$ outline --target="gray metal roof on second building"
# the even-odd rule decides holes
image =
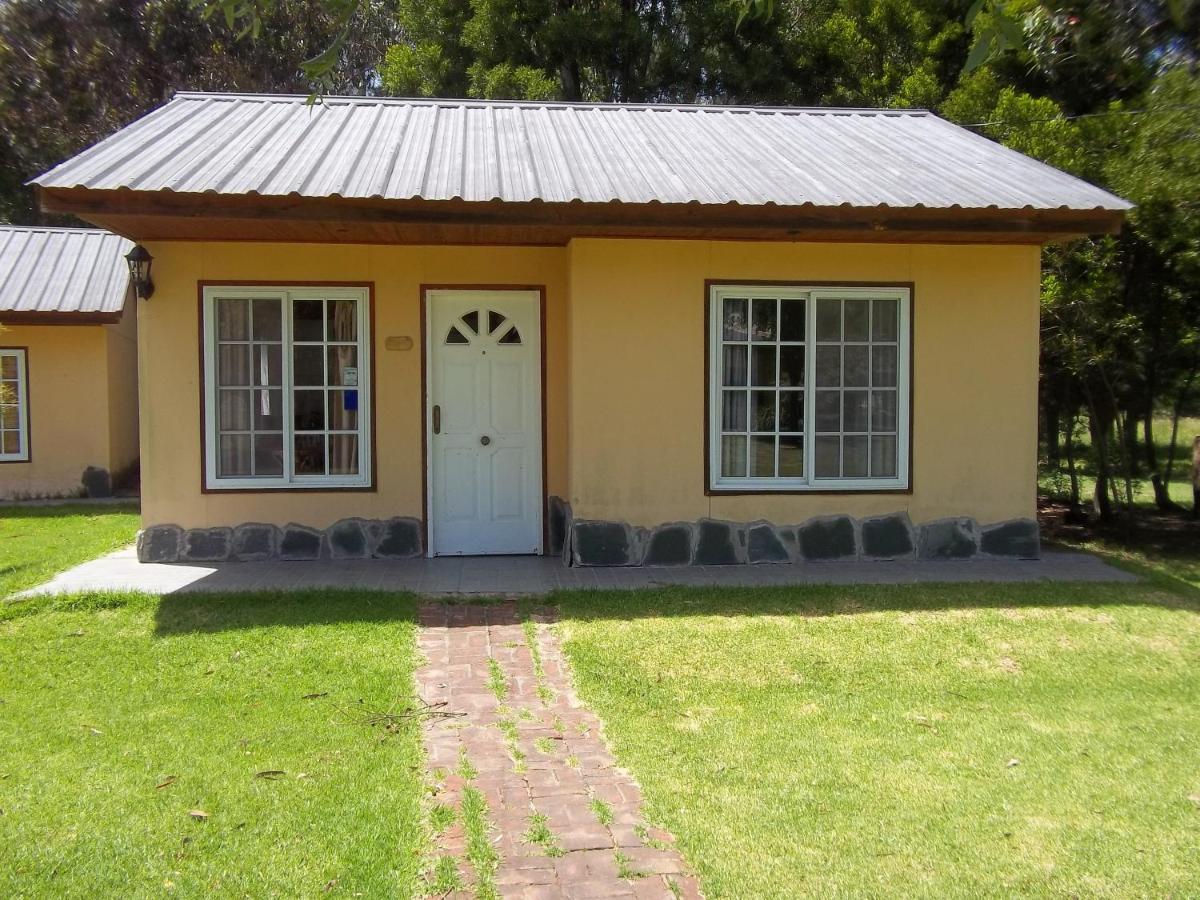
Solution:
[[[798,207],[1125,210],[1130,205],[1116,196],[923,111],[651,106],[330,97],[311,107],[303,97],[180,93],[164,106],[33,181],[41,187],[202,194],[361,198],[391,200],[699,204]]]
[[[78,313],[119,314],[124,307],[128,285],[128,266],[125,257],[134,244],[110,232],[94,229],[0,226],[0,321],[4,320],[4,313],[39,314]]]

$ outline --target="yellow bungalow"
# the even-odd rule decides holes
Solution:
[[[1118,229],[1128,203],[923,111],[651,106],[360,98],[180,94],[155,112],[35,180],[44,210],[72,213],[139,243],[147,252],[138,305],[144,529],[138,545],[143,561],[551,553],[577,565],[793,563],[819,559],[1036,555],[1035,484],[1040,250],[1045,241]]]
[[[134,245],[115,234],[89,229],[0,226],[0,499],[110,495],[114,478],[119,480],[138,460],[136,320],[125,257]]]

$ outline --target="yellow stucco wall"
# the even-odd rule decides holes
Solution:
[[[566,385],[565,252],[560,248],[441,247],[155,242],[147,245],[154,258],[155,295],[139,307],[143,520],[147,525],[173,523],[186,527],[262,522],[282,525],[292,521],[322,528],[343,517],[423,516],[422,502],[420,285],[546,285],[547,488],[551,494],[566,495]],[[202,493],[198,312],[198,281],[374,282],[375,288],[374,331],[376,491],[368,492]],[[412,337],[411,351],[384,350],[386,337]]]
[[[1035,488],[1039,254],[1038,247],[798,244],[577,239],[566,248],[351,246],[154,242],[156,294],[139,308],[144,521],[188,527],[294,521],[322,528],[342,517],[422,516],[420,288],[421,284],[546,285],[547,492],[568,498],[579,518],[619,519],[645,526],[706,516],[742,521],[764,518],[782,524],[840,511],[859,516],[907,509],[915,521],[966,514],[984,523],[1034,514]],[[792,496],[707,497],[704,491],[704,279],[914,282],[913,487],[911,494],[819,494]],[[202,493],[197,282],[202,281],[366,281],[375,283],[376,488],[375,492]],[[413,337],[412,351],[385,351],[382,342],[393,335]]]
[[[109,469],[115,474],[127,469],[139,456],[137,333],[137,318],[134,302],[131,297],[126,303],[125,312],[118,324],[105,327],[108,381]]]
[[[1035,514],[1039,248],[1033,246],[784,244],[715,242],[580,240],[571,245],[569,277],[571,354],[569,455],[570,499],[576,518],[625,520],[641,526],[708,517],[737,521],[766,519],[782,525],[836,512],[860,516],[906,510],[916,522],[962,514],[986,523]],[[911,494],[842,494],[705,496],[704,425],[705,280],[745,280],[913,282],[913,473]]]
[[[110,333],[123,326],[8,325],[0,337],[0,346],[27,348],[29,414],[31,459],[26,463],[0,463],[0,497],[75,495],[81,488],[81,473],[89,465],[107,468],[111,471],[130,462],[136,454],[137,409],[132,343],[126,340],[120,353],[110,354]]]

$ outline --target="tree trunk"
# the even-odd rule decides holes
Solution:
[[[1194,519],[1200,518],[1200,434],[1194,438],[1193,445],[1192,474],[1193,496],[1193,506],[1192,515]]]
[[[1093,511],[1104,523],[1112,520],[1113,512],[1110,494],[1109,437],[1111,421],[1101,422],[1095,404],[1091,404],[1091,414],[1089,418],[1089,429],[1092,441],[1092,445],[1097,457],[1097,466],[1096,481],[1093,494]]]
[[[1070,514],[1072,521],[1079,521],[1082,517],[1081,508],[1080,485],[1074,449],[1074,438],[1076,423],[1076,417],[1073,412],[1068,420],[1064,446],[1070,481]]]
[[[1058,404],[1052,400],[1048,400],[1043,403],[1044,422],[1047,464],[1050,469],[1055,471],[1059,468],[1062,454],[1060,439],[1060,410]]]

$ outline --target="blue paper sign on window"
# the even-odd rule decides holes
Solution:
[[[343,408],[347,411],[356,411],[358,408],[358,390],[348,390],[343,392]]]

